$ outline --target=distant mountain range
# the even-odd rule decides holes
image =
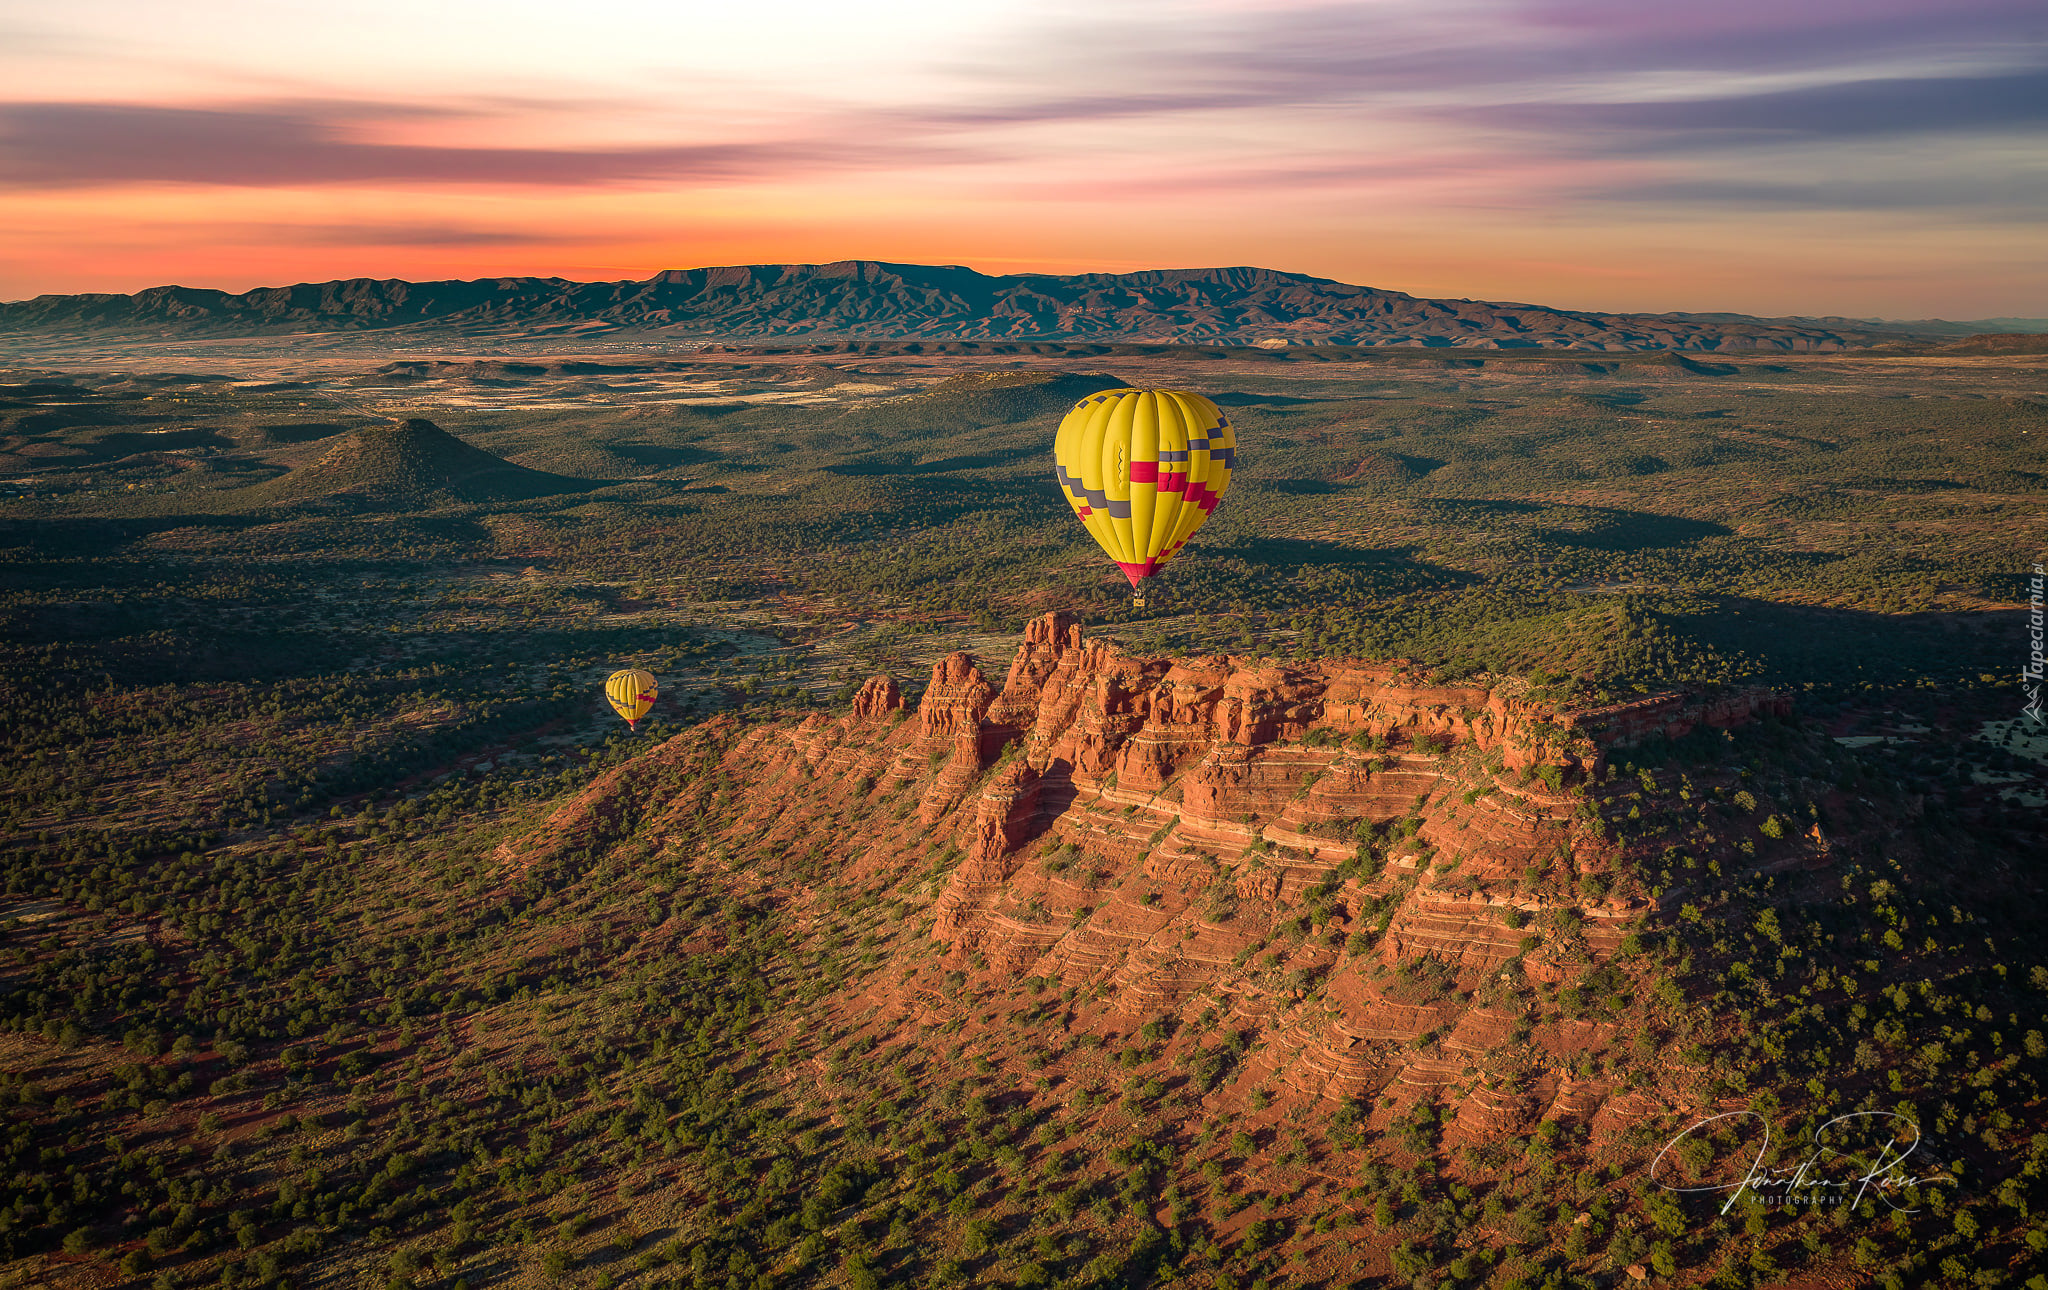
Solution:
[[[174,285],[121,294],[48,295],[0,305],[0,336],[118,335],[162,339],[390,330],[444,335],[554,337],[646,332],[683,339],[832,339],[1077,340],[1281,346],[1302,344],[1591,350],[1808,351],[1859,348],[1911,338],[1938,340],[1985,331],[2048,331],[2048,320],[2000,319],[1987,324],[1904,324],[1852,319],[1765,319],[1727,314],[1607,314],[1526,304],[1424,298],[1305,275],[1248,267],[1109,273],[988,275],[963,267],[845,261],[820,265],[777,264],[665,271],[643,281],[588,282],[528,277],[429,282],[361,279],[257,289],[240,294]]]
[[[1861,330],[1922,339],[1957,339],[1983,335],[2048,334],[2048,318],[1999,317],[1960,321],[1937,319],[1908,320],[1830,316],[1755,317],[1742,314],[1679,312],[1661,316],[1682,320],[1715,323],[1764,323],[1774,326]]]

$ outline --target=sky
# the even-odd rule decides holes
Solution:
[[[231,289],[348,277],[628,279],[676,266],[861,259],[965,265],[994,274],[1253,264],[1412,293],[1595,309],[1965,319],[2048,315],[2048,8],[2038,0],[1261,0],[745,0],[178,0],[72,0],[0,7],[0,299],[173,284]]]

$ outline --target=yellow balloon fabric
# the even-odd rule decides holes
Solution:
[[[1079,519],[1135,587],[1169,563],[1215,509],[1230,484],[1234,463],[1234,434],[1223,412],[1205,396],[1183,391],[1128,388],[1103,391],[1080,401],[1061,422],[1055,441],[1056,474],[1064,495]]]
[[[657,696],[657,679],[648,671],[637,669],[626,669],[614,673],[608,678],[605,688],[606,696],[614,710],[632,726],[652,708]]]

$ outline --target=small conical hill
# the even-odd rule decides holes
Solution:
[[[389,427],[372,427],[357,431],[312,463],[249,491],[267,502],[303,501],[348,495],[372,504],[414,506],[518,500],[590,488],[587,482],[518,466],[468,443],[427,420],[414,417]]]

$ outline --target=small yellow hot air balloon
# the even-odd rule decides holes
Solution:
[[[1223,412],[1207,397],[1186,391],[1126,388],[1102,391],[1079,402],[1062,421],[1055,440],[1057,478],[1072,509],[1101,547],[1122,568],[1134,589],[1133,605],[1145,605],[1143,580],[1159,572],[1213,512],[1229,485],[1234,463],[1234,434]]]
[[[606,697],[617,713],[628,722],[630,729],[651,709],[656,699],[658,690],[656,679],[651,673],[640,669],[625,669],[613,673],[608,679],[605,686]]]

